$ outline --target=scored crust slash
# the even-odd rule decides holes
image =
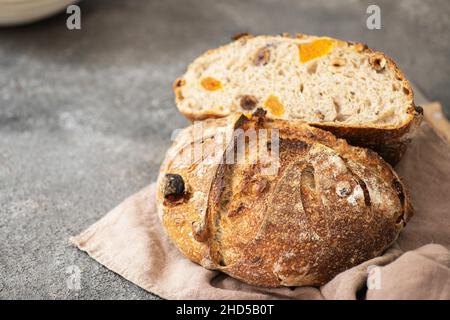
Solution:
[[[405,186],[389,164],[374,152],[368,149],[350,146],[345,140],[337,138],[331,133],[304,123],[268,117],[265,111],[258,110],[248,118],[239,112],[221,119],[211,119],[204,122],[205,136],[199,138],[192,134],[193,126],[185,128],[177,137],[162,164],[157,182],[157,194],[158,212],[169,237],[185,256],[206,268],[221,271],[250,284],[270,287],[308,285],[322,285],[340,272],[381,254],[396,238],[413,213]],[[227,163],[222,161],[224,154],[211,156],[207,153],[215,142],[208,133],[224,130],[230,138],[233,131],[238,130],[277,130],[279,134],[279,168],[273,175],[262,175],[262,162]],[[180,166],[180,155],[194,143],[200,143],[206,152],[200,161]],[[257,153],[257,144],[249,144],[245,151],[249,157]],[[229,139],[225,144],[233,143]]]

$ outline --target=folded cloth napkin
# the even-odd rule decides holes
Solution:
[[[416,214],[403,231],[396,243],[381,256],[365,262],[338,275],[328,283],[321,287],[269,288],[250,286],[219,272],[207,270],[183,257],[166,236],[155,210],[155,184],[151,185],[130,197],[86,230],[71,240],[75,245],[103,265],[144,289],[167,299],[450,299],[450,147],[425,122],[418,133],[403,159],[396,169],[409,188]]]

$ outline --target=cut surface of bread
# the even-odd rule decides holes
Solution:
[[[223,117],[234,112],[249,114],[258,108],[266,109],[268,118],[274,118],[303,121],[330,130],[339,137],[348,138],[352,144],[371,147],[370,142],[379,146],[403,136],[420,113],[414,106],[412,89],[405,77],[393,61],[381,52],[375,52],[362,43],[354,43],[326,37],[299,35],[295,36],[244,36],[229,44],[213,50],[209,50],[194,61],[183,76],[175,81],[174,88],[177,107],[190,120],[200,120],[211,117]],[[348,130],[354,127],[357,132]]]
[[[390,59],[381,53],[372,51],[360,43],[350,43],[334,39],[306,36],[299,38],[277,36],[243,37],[219,49],[208,51],[193,62],[186,73],[178,82],[177,104],[182,112],[192,118],[203,118],[208,115],[223,116],[236,111],[246,113],[257,108],[262,108],[268,111],[268,117],[288,119],[300,119],[309,122],[332,122],[357,125],[398,126],[407,121],[409,116],[408,110],[413,104],[413,97],[411,88],[401,72]]]

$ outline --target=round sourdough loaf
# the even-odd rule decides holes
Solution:
[[[411,85],[392,59],[380,52],[375,51],[360,43],[349,42],[327,37],[320,37],[298,34],[294,36],[287,35],[277,36],[257,36],[245,35],[226,45],[206,52],[190,64],[185,74],[175,81],[174,90],[177,107],[187,118],[198,120],[213,117],[223,117],[235,112],[250,113],[259,108],[265,108],[268,117],[301,121],[330,131],[340,138],[344,138],[352,144],[370,148],[376,151],[386,160],[392,164],[397,163],[405,151],[412,132],[420,121],[422,112],[414,103]]]
[[[163,162],[157,182],[158,213],[169,236],[173,242],[186,257],[208,269],[219,270],[249,284],[272,287],[283,286],[322,285],[342,271],[380,254],[395,240],[413,212],[405,189],[400,179],[388,164],[373,151],[349,145],[329,132],[303,124],[277,119],[267,119],[263,110],[257,110],[250,118],[237,113],[226,118],[207,120],[184,129],[177,137]],[[238,152],[239,141],[247,141],[247,146]],[[257,143],[251,143],[251,138],[257,137]],[[194,157],[197,149],[202,155]],[[269,152],[263,157],[264,147]],[[237,153],[236,158],[227,156]]]

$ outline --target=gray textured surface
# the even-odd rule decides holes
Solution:
[[[169,143],[171,130],[187,123],[176,111],[171,91],[171,83],[194,57],[206,49],[228,41],[230,35],[242,31],[262,33],[298,32],[329,35],[351,40],[360,40],[391,55],[412,80],[431,98],[450,106],[449,56],[450,4],[449,0],[358,1],[354,0],[294,1],[199,1],[91,0],[82,2],[82,31],[67,31],[64,14],[31,26],[0,30],[0,298],[25,298],[150,299],[154,297],[101,266],[68,243],[68,237],[84,229],[125,198],[150,182],[156,175],[158,166]],[[368,3],[378,3],[382,10],[382,30],[370,31],[365,28],[366,10]],[[70,291],[66,284],[66,267],[77,265],[81,271],[82,290]]]

